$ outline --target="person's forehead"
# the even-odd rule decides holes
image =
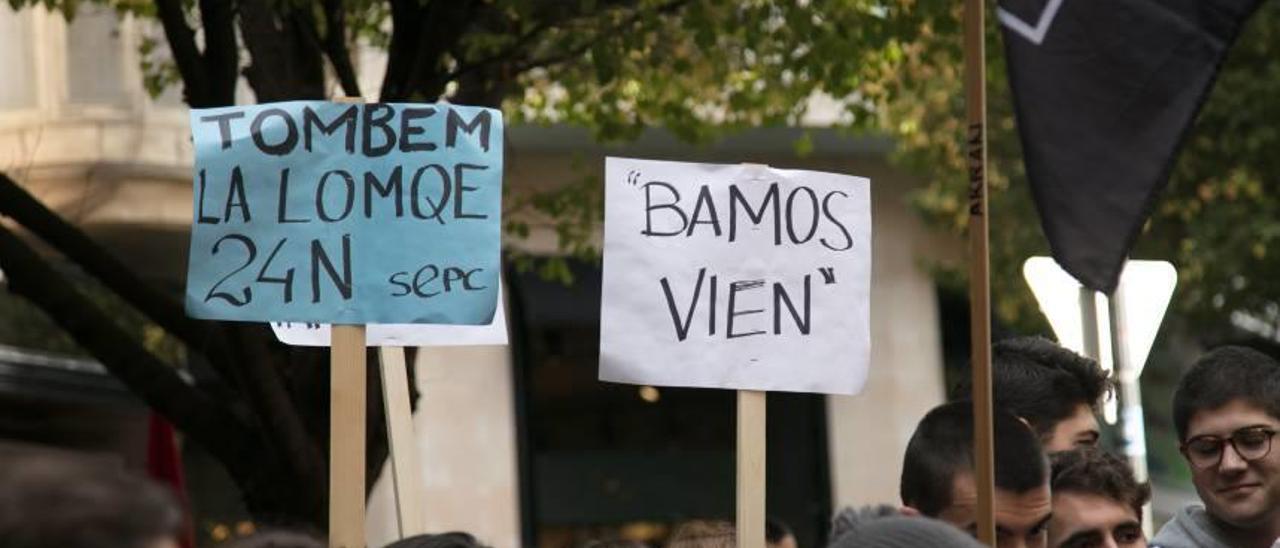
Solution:
[[[1052,496],[1052,506],[1055,520],[1061,519],[1084,524],[1113,526],[1122,523],[1138,519],[1136,511],[1125,503],[1103,495],[1094,493],[1087,493],[1071,490],[1060,490],[1054,492]]]
[[[1051,499],[1048,484],[1020,493],[1015,493],[1004,489],[996,488],[995,493],[995,514],[997,525],[1010,530],[1019,531],[1029,529],[1041,523],[1051,512]]]
[[[1097,430],[1099,426],[1096,418],[1091,407],[1083,403],[1078,403],[1072,414],[1057,423],[1057,430],[1066,429],[1072,430],[1073,432],[1083,430]]]
[[[1194,412],[1188,422],[1187,437],[1189,438],[1201,435],[1228,435],[1236,429],[1252,425],[1263,424],[1276,426],[1280,424],[1280,420],[1272,416],[1263,408],[1246,400],[1237,398],[1221,406],[1210,409],[1201,409]]]

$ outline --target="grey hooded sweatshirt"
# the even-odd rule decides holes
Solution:
[[[1202,506],[1193,504],[1183,508],[1168,522],[1162,527],[1152,540],[1151,547],[1156,548],[1239,548],[1229,543],[1227,534],[1210,518]]]

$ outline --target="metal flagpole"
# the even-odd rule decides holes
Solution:
[[[1145,428],[1139,381],[1139,368],[1129,358],[1128,338],[1125,328],[1125,311],[1122,299],[1123,285],[1119,285],[1109,299],[1109,310],[1111,345],[1114,369],[1118,384],[1119,422],[1122,450],[1132,467],[1135,478],[1139,483],[1148,481],[1149,476],[1145,438]],[[1142,519],[1144,530],[1149,538],[1152,533],[1152,509],[1149,501],[1144,507]]]

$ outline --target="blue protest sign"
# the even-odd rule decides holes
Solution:
[[[498,283],[504,126],[500,110],[443,104],[341,104],[313,100],[190,111],[196,159],[194,171],[194,213],[185,306],[192,317],[227,320],[315,322],[341,324],[391,323],[488,324],[495,312]]]

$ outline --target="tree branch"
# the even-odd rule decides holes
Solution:
[[[388,61],[383,80],[380,100],[387,102],[401,100],[408,97],[408,85],[410,69],[415,64],[416,44],[416,36],[421,24],[423,8],[417,0],[390,0],[392,29],[389,44],[387,49]]]
[[[245,45],[254,62],[245,70],[245,74],[254,90],[259,102],[304,99],[321,99],[325,98],[323,62],[320,51],[311,46],[305,34],[308,30],[294,16],[282,17],[278,10],[293,10],[288,4],[264,0],[241,0],[238,20]]]
[[[156,0],[157,15],[160,20],[174,60],[184,84],[184,93],[186,101],[192,108],[197,108],[216,105],[211,104],[209,79],[202,61],[202,56],[195,43],[194,30],[187,24],[181,0]]]
[[[131,336],[112,323],[110,317],[99,309],[9,230],[0,225],[0,252],[11,291],[26,298],[40,308],[81,346],[95,356],[109,372],[128,386],[131,391],[214,454],[229,460],[242,452],[250,427],[222,406],[180,379],[176,372],[140,346]]]
[[[245,378],[245,385],[248,399],[267,434],[268,443],[279,444],[279,452],[295,465],[289,469],[296,475],[297,484],[308,500],[323,500],[327,483],[326,459],[307,431],[285,387],[276,365],[288,360],[274,359],[268,346],[269,328],[254,324],[243,324],[232,328],[232,337],[250,359],[244,361],[239,368]]]
[[[161,327],[182,341],[192,350],[205,355],[220,374],[227,376],[224,333],[218,324],[190,319],[176,300],[156,290],[77,228],[61,218],[5,174],[0,172],[0,214],[10,217],[83,268],[90,274]]]
[[[453,49],[471,25],[476,12],[482,5],[475,1],[432,1],[420,7],[415,0],[392,1],[393,30],[387,72],[384,78],[383,101],[392,101],[417,99],[434,100],[442,94],[449,80],[443,66],[444,55]]]
[[[347,31],[345,9],[342,0],[325,0],[324,4],[326,24],[324,50],[332,65],[346,95],[350,97],[360,97],[361,93],[355,70],[352,64],[347,41]]]
[[[517,74],[536,68],[544,68],[565,62],[582,56],[593,47],[607,39],[618,35],[639,22],[646,12],[635,10],[629,17],[610,28],[599,32],[592,38],[577,46],[557,54],[549,55],[539,59],[530,59],[522,63],[515,63],[512,68],[512,73]],[[669,14],[678,11],[688,4],[690,0],[673,0],[655,8],[654,12],[660,14]]]
[[[226,106],[235,104],[235,89],[238,78],[239,49],[235,35],[234,22],[234,2],[230,0],[200,0],[199,5],[205,39],[205,49],[203,58],[205,73],[209,78],[207,104],[201,106]]]

